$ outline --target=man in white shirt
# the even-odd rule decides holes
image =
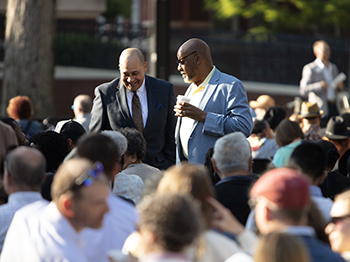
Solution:
[[[34,148],[21,146],[15,149],[8,154],[5,159],[4,186],[6,192],[9,196],[7,204],[0,205],[0,254],[2,249],[6,234],[16,211],[28,204],[43,199],[40,192],[42,180],[45,174],[46,160],[40,151]]]
[[[102,227],[103,217],[109,210],[106,200],[109,193],[108,186],[108,182],[103,172],[103,167],[101,163],[93,163],[85,159],[72,159],[62,164],[55,175],[55,178],[52,185],[52,202],[40,201],[30,204],[18,211],[15,215],[6,237],[2,254],[1,253],[0,261],[74,261],[84,262],[88,260],[82,249],[84,245],[79,233],[86,227],[97,229]]]
[[[303,96],[308,96],[308,101],[312,103],[316,102],[320,110],[323,110],[324,114],[321,125],[325,126],[331,116],[335,116],[339,114],[336,105],[336,100],[337,92],[343,90],[343,82],[339,82],[334,85],[333,82],[334,78],[338,75],[338,70],[337,66],[329,61],[331,52],[328,44],[324,41],[316,41],[313,45],[313,51],[317,59],[303,67],[302,76],[300,83],[300,94]]]

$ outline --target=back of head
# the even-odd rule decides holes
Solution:
[[[103,166],[99,163],[94,163],[86,159],[77,158],[68,160],[61,165],[57,171],[51,188],[51,194],[53,201],[57,202],[60,197],[64,194],[69,194],[73,198],[77,199],[81,196],[79,195],[81,189],[83,184],[90,183],[86,185],[88,186],[97,181],[99,181],[107,184],[107,180],[103,172]]]
[[[138,206],[140,213],[139,221],[138,223],[141,234],[145,230],[152,232],[155,236],[156,243],[160,249],[164,251],[179,252],[183,251],[185,247],[191,244],[200,234],[202,227],[200,212],[194,201],[188,196],[182,194],[168,193],[161,194],[157,193],[145,197]]]
[[[83,95],[78,95],[74,100],[74,107],[78,107],[83,113],[90,113],[92,106],[92,100],[90,96],[82,94]]]
[[[200,165],[188,164],[182,164],[178,166],[174,166],[170,168],[165,172],[163,177],[160,181],[158,187],[157,192],[163,193],[167,192],[180,193],[191,195],[196,199],[200,201],[202,213],[204,218],[206,222],[206,226],[209,227],[211,223],[212,215],[212,208],[206,200],[208,196],[214,197],[214,190],[210,180],[209,174],[207,170],[204,166]]]
[[[40,191],[40,187],[45,174],[46,162],[44,157],[42,153],[37,149],[23,146],[20,146],[11,151],[5,158],[5,171],[11,178],[14,184],[18,187],[19,191],[23,190],[24,191]]]
[[[67,139],[71,139],[73,141],[74,145],[80,137],[86,133],[85,130],[82,125],[75,121],[71,120],[70,120],[65,123],[64,123],[59,132],[61,134]]]
[[[296,147],[291,155],[289,162],[293,165],[296,165],[297,168],[300,168],[300,171],[312,179],[312,181],[316,181],[316,180],[324,175],[326,164],[326,154],[322,147],[315,143],[311,142],[303,142],[297,147]]]
[[[308,251],[303,245],[300,239],[295,236],[286,233],[276,232],[272,232],[261,238],[258,245],[257,250],[254,257],[254,262],[292,262],[296,261],[301,262],[310,262]]]
[[[213,158],[215,159],[216,165],[219,171],[224,174],[227,173],[242,169],[248,171],[249,169],[249,160],[251,156],[251,149],[249,143],[243,133],[239,132],[236,132],[225,135],[217,140],[214,146],[214,151]]]
[[[120,162],[120,155],[119,150],[114,142],[108,137],[102,134],[95,133],[91,133],[85,135],[78,140],[77,147],[77,155],[80,157],[86,158],[94,162],[99,161],[103,164],[105,173],[110,180],[114,176],[113,171],[116,164]]]
[[[271,128],[274,132],[283,119],[285,119],[287,114],[286,113],[285,109],[279,106],[276,106],[268,108],[264,116],[264,120],[266,120],[269,124]]]
[[[138,160],[142,160],[145,156],[146,150],[146,142],[143,136],[137,129],[128,127],[120,129],[120,132],[126,137],[128,145],[127,147],[126,154],[131,156],[135,154]]]
[[[277,142],[279,146],[284,146],[294,142],[292,141],[298,138],[303,139],[304,135],[301,129],[297,123],[289,120],[284,118],[278,126],[276,130],[276,142]]]
[[[10,117],[16,119],[30,119],[34,113],[31,101],[28,96],[18,96],[14,97],[9,100],[9,104],[7,108],[7,112]]]
[[[102,134],[106,136],[107,136],[113,140],[117,146],[117,147],[119,150],[120,155],[123,155],[126,151],[128,146],[128,142],[126,138],[121,132],[112,130],[104,130],[100,133]]]
[[[38,149],[42,152],[45,157],[46,161],[46,172],[55,172],[64,159],[67,155],[69,153],[70,149],[69,145],[66,139],[60,134],[54,131],[45,131],[47,132],[42,132],[35,134],[30,137],[29,142],[30,146],[34,147]]]
[[[326,169],[330,171],[333,170],[334,167],[336,163],[340,156],[336,147],[332,142],[321,139],[314,142],[316,143],[316,144],[322,147],[326,154]]]
[[[267,123],[266,125],[267,121],[265,120],[255,120],[253,124],[253,127],[252,134],[259,134],[263,132],[263,129],[264,131],[267,127]]]

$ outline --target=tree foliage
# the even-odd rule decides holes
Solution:
[[[131,10],[131,0],[108,0],[107,5],[107,12],[105,13],[106,17],[111,18],[115,18],[116,15],[123,15],[127,18],[131,17],[130,16]]]
[[[258,21],[258,26],[252,26],[252,30],[260,29],[268,32],[313,33],[331,33],[337,28],[338,32],[348,33],[350,29],[350,0],[204,0],[206,9],[214,11],[218,18],[225,19],[235,16],[239,16],[248,19]]]

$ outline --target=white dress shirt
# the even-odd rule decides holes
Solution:
[[[143,124],[145,128],[148,116],[148,110],[147,91],[145,85],[145,78],[141,86],[136,92],[139,98],[141,106],[142,112]],[[127,98],[128,106],[131,117],[133,116],[132,111],[132,100],[134,93],[134,92],[128,89],[126,89],[127,94]]]
[[[14,217],[5,240],[3,251],[0,258],[1,262],[9,261],[14,262],[32,262],[44,261],[47,262],[66,261],[86,262],[88,261],[85,255],[82,251],[83,242],[78,234],[71,224],[58,210],[55,203],[42,200],[29,204],[17,212]]]
[[[19,192],[15,192],[11,194],[8,198],[8,202],[7,203],[0,206],[0,253],[1,253],[3,246],[6,234],[9,228],[13,218],[16,211],[28,204],[32,203],[39,200],[43,200],[42,196],[41,196],[40,192],[28,191],[23,191]]]
[[[320,59],[316,59],[316,62],[321,69],[323,70],[323,74],[326,81],[328,85],[327,90],[327,100],[330,101],[335,100],[336,98],[336,88],[332,86],[333,76],[333,67],[331,63],[329,63],[327,67],[324,64]]]

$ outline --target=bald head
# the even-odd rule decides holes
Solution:
[[[131,59],[137,58],[138,59],[140,64],[142,65],[146,62],[145,61],[144,57],[141,51],[137,48],[126,48],[128,49],[123,50],[119,58],[119,64],[122,64]]]
[[[30,147],[20,146],[12,151],[6,156],[5,161],[5,176],[9,176],[14,185],[17,187],[18,191],[40,191],[40,187],[44,176],[45,175],[46,163],[45,159],[42,153],[38,150]]]
[[[188,54],[196,51],[200,53],[203,57],[206,62],[212,66],[212,61],[210,49],[206,42],[203,41],[203,40],[195,38],[191,38],[193,39],[190,39],[180,46],[178,52],[188,53]]]

